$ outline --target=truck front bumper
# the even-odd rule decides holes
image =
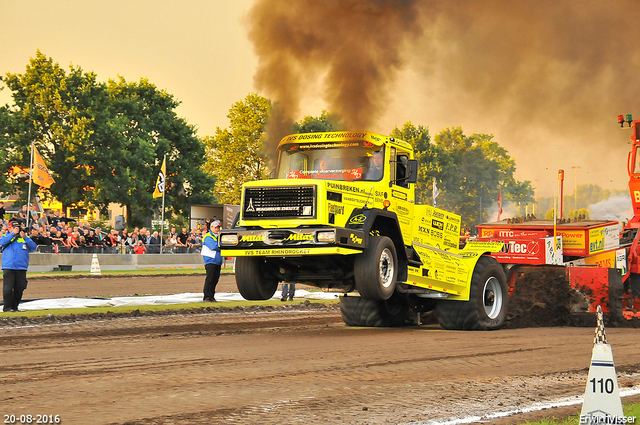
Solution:
[[[221,231],[219,237],[219,244],[222,256],[293,256],[316,255],[330,255],[335,254],[342,255],[359,254],[365,247],[365,235],[363,231],[343,228],[323,228],[260,229],[251,230],[239,229],[230,229]]]

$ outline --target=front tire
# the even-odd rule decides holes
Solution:
[[[370,300],[355,296],[342,296],[340,299],[340,307],[341,313],[344,323],[348,326],[375,327],[394,327],[403,325],[406,320],[409,308],[408,304],[402,300],[398,295],[388,300]]]
[[[269,273],[264,257],[237,257],[235,267],[235,276],[238,289],[243,298],[247,300],[266,300],[272,298],[277,289],[278,281],[274,276]]]
[[[442,328],[452,330],[493,330],[498,329],[504,325],[507,316],[508,296],[508,287],[503,269],[495,259],[483,256],[478,261],[475,266],[471,282],[469,301],[455,301],[439,300],[436,306],[436,311],[439,323]]]
[[[382,237],[372,237],[370,245],[362,254],[356,256],[354,264],[354,271],[356,287],[361,297],[370,300],[387,300],[392,296],[395,290],[398,272],[398,264],[395,246],[389,237],[384,236]]]

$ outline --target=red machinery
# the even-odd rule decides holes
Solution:
[[[572,299],[570,308],[572,313],[595,313],[598,304],[614,319],[640,319],[640,220],[640,121],[633,121],[631,115],[617,117],[622,127],[627,122],[632,131],[632,148],[628,158],[629,188],[633,206],[633,217],[624,227],[616,221],[590,220],[580,219],[541,220],[534,217],[509,219],[478,225],[480,241],[499,241],[505,244],[502,251],[491,255],[504,266],[512,292],[519,284],[537,273],[544,277],[547,285],[556,285],[567,281],[576,294]],[[549,270],[554,270],[555,278],[549,278]]]

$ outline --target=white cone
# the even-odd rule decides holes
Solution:
[[[101,271],[99,263],[97,254],[93,254],[91,265],[90,274],[93,275],[101,275]]]
[[[602,313],[600,306],[598,306],[598,323],[591,361],[580,419],[580,424],[597,423],[597,419],[590,420],[589,418],[606,418],[607,416],[611,418],[623,418],[623,411],[614,364],[611,346],[606,343],[606,338]],[[605,422],[608,423],[618,423],[616,422]]]

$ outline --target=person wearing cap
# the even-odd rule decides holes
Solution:
[[[222,258],[218,242],[218,237],[221,225],[221,223],[217,220],[213,220],[203,239],[201,253],[204,259],[206,274],[205,282],[203,291],[204,295],[203,302],[215,302],[215,289],[219,279],[222,262]]]
[[[18,311],[18,306],[22,298],[23,293],[27,285],[26,273],[29,265],[29,253],[35,250],[37,247],[36,243],[21,229],[18,221],[11,222],[11,230],[0,238],[0,245],[2,248],[3,292],[3,311]]]

